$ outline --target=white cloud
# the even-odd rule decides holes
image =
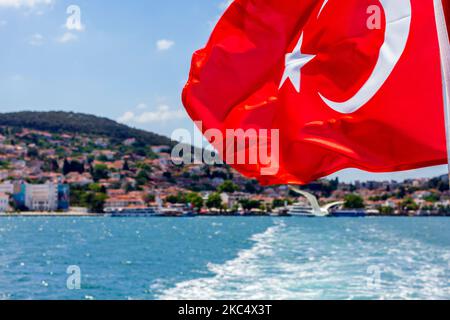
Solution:
[[[172,48],[175,44],[175,42],[171,40],[163,39],[156,41],[156,46],[159,52],[160,51],[166,51]]]
[[[40,5],[51,5],[53,4],[53,0],[0,0],[0,7],[22,8],[34,8]]]
[[[78,39],[77,35],[74,34],[69,32],[67,32],[62,35],[62,36],[57,39],[58,42],[63,44],[68,43],[74,41],[76,41]]]
[[[162,105],[158,107],[156,111],[150,112],[145,112],[140,115],[136,118],[136,122],[144,124],[145,123],[157,122],[161,121],[165,122],[167,121],[179,119],[183,117],[184,113],[180,110],[174,110],[170,109],[170,107],[166,105]]]
[[[136,108],[136,109],[141,110],[147,109],[148,107],[148,105],[144,103],[141,103],[137,105]]]
[[[117,119],[118,122],[123,123],[127,123],[132,122],[132,121],[135,117],[135,116],[134,112],[128,111],[129,112],[125,112],[122,116]]]
[[[184,114],[182,110],[172,110],[169,106],[165,105],[161,105],[154,111],[146,111],[139,114],[132,111],[125,112],[122,116],[117,119],[118,122],[125,123],[130,123],[145,124],[159,122],[165,122],[173,120],[177,120],[183,118]]]
[[[43,38],[45,37],[38,33],[36,33],[30,37],[29,44],[33,46],[39,46],[43,45],[45,39]]]

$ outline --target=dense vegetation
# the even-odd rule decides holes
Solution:
[[[47,131],[54,133],[82,133],[103,136],[120,141],[131,138],[135,138],[139,144],[148,146],[165,145],[173,145],[172,141],[166,137],[142,130],[132,128],[109,119],[85,114],[69,112],[37,112],[25,111],[27,112],[4,113],[0,113],[0,126],[6,126],[20,128],[24,128]]]

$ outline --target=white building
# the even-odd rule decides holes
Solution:
[[[136,143],[136,139],[134,138],[130,138],[125,140],[124,140],[123,144],[126,146],[131,146],[135,144]]]
[[[234,206],[238,206],[240,205],[240,201],[244,200],[249,199],[249,195],[245,193],[239,192],[237,192],[232,194],[226,193],[222,193],[220,194],[222,201],[222,203],[228,207],[229,208],[233,208]]]
[[[161,152],[169,150],[171,149],[170,146],[164,145],[160,145],[162,146],[152,146],[151,148],[153,152],[158,154],[159,153],[163,153]]]
[[[114,209],[118,209],[130,207],[144,207],[146,204],[144,200],[142,198],[134,196],[128,194],[126,195],[118,195],[114,197],[110,197],[105,203],[105,208]]]
[[[0,180],[2,180],[2,181],[7,179],[9,176],[9,170],[0,170]]]
[[[0,184],[0,193],[3,193],[8,195],[12,195],[14,192],[14,186],[11,182],[7,181]]]
[[[0,213],[5,213],[9,211],[9,195],[4,193],[0,192]]]
[[[25,205],[29,210],[36,211],[53,211],[57,210],[58,206],[58,188],[57,184],[48,183],[46,184],[34,185],[28,184],[26,185],[25,194]]]

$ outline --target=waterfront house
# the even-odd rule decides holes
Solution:
[[[107,192],[108,197],[115,198],[113,197],[121,196],[126,194],[126,191],[123,189],[108,189]]]
[[[141,207],[145,206],[145,202],[144,201],[141,197],[137,197],[132,195],[119,195],[117,196],[108,198],[105,203],[105,209],[117,209],[131,207]]]
[[[58,209],[58,185],[50,182],[51,183],[33,185],[31,184],[26,184],[25,193],[25,205],[29,210],[34,211],[54,211]]]
[[[7,181],[0,184],[0,193],[11,195],[14,193],[14,185],[9,181]]]
[[[109,143],[109,140],[105,138],[98,138],[96,139],[95,139],[94,143],[96,146],[105,148],[108,147]]]
[[[90,173],[86,172],[82,174],[81,174],[77,172],[72,172],[66,175],[66,182],[73,185],[81,186],[85,186],[93,183],[94,181]]]
[[[123,144],[126,146],[131,146],[135,144],[136,143],[136,139],[134,138],[130,138],[125,140],[124,139]]]
[[[9,211],[10,210],[9,201],[10,196],[8,194],[1,192],[0,193],[0,213],[4,213]]]
[[[240,205],[240,201],[249,199],[250,195],[246,193],[238,192],[236,192],[232,194],[228,193],[221,193],[220,196],[223,204],[228,208],[232,208]]]
[[[0,170],[0,180],[2,181],[8,178],[9,175],[9,171],[7,170]]]
[[[152,146],[151,148],[154,153],[158,154],[171,149],[170,148],[170,147],[166,145],[161,145],[159,146]]]

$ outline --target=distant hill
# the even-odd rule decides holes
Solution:
[[[154,146],[159,145],[168,145],[172,146],[173,142],[168,138],[157,134],[123,125],[109,119],[92,115],[70,112],[64,112],[60,111],[52,112],[32,112],[24,111],[26,112],[0,113],[0,126],[6,126],[39,130],[55,133],[73,133],[88,134],[103,136],[119,141],[131,138],[135,138],[140,143],[144,145]]]

